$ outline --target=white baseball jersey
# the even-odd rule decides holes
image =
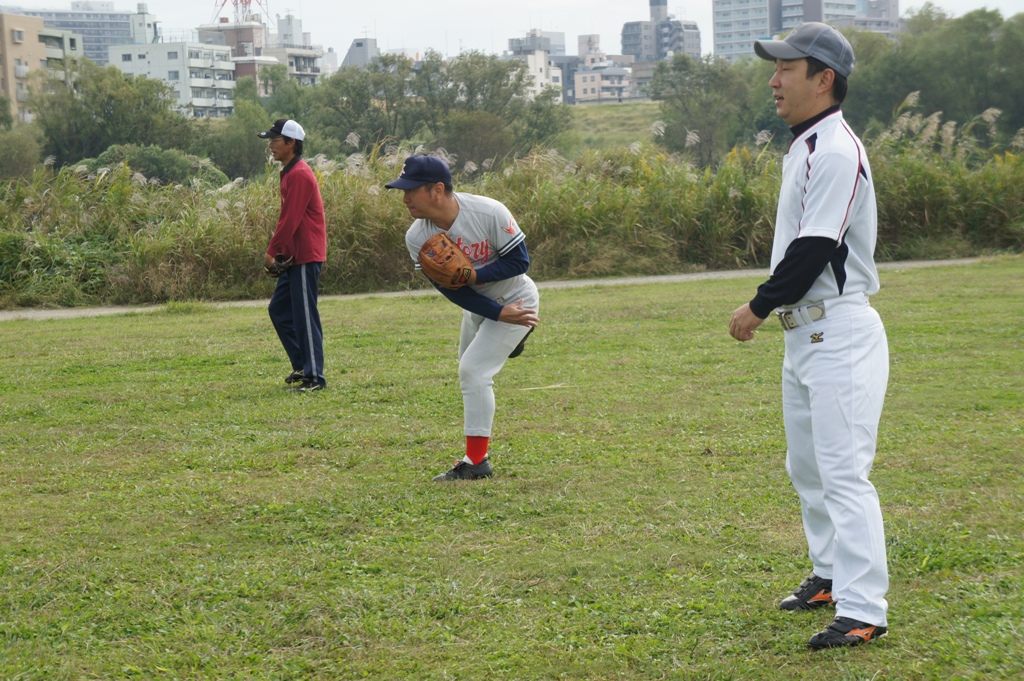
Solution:
[[[876,202],[870,168],[863,145],[846,124],[839,110],[812,126],[795,139],[783,161],[782,183],[778,205],[771,265],[772,273],[782,260],[790,243],[799,237],[827,237],[841,244],[840,255],[845,248],[845,261],[839,272],[828,266],[802,299],[786,307],[795,307],[852,293],[875,294],[879,289],[879,280],[873,257],[877,230]]]
[[[499,257],[516,248],[525,238],[510,211],[499,201],[483,196],[456,192],[454,195],[459,205],[459,214],[447,233],[452,240],[469,258],[476,269],[495,262]],[[477,292],[500,303],[518,300],[526,289],[532,287],[532,283],[525,273],[508,279],[470,286]],[[420,218],[414,221],[406,235],[407,248],[418,269],[418,254],[425,241],[442,230],[429,220]]]

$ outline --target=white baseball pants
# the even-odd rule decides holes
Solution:
[[[783,373],[783,408],[788,449],[786,468],[801,501],[803,524],[815,575],[832,581],[837,615],[886,627],[888,578],[884,529],[878,494],[868,478],[874,459],[878,429],[889,373],[887,339],[882,321],[863,295],[846,296],[825,302],[826,317],[786,331]]]
[[[529,327],[494,321],[464,310],[461,328],[459,354],[459,375],[464,405],[464,436],[490,437],[495,411],[495,402],[493,390],[493,377],[501,370],[509,355],[519,342],[529,331]],[[536,287],[531,284],[526,295],[513,297],[512,304],[523,298],[523,308],[539,311],[539,298]]]

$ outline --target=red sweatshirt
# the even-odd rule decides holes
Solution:
[[[280,176],[281,208],[277,228],[268,246],[266,253],[272,256],[282,254],[287,257],[295,256],[295,265],[325,261],[327,249],[326,225],[322,199],[318,184],[312,170],[302,158],[297,158],[282,170]]]

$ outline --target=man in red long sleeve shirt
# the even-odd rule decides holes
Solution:
[[[298,123],[289,119],[278,119],[269,130],[257,134],[266,140],[274,159],[283,165],[280,175],[281,208],[277,227],[265,253],[265,260],[268,267],[281,260],[293,259],[293,265],[278,276],[276,287],[268,308],[271,320],[291,363],[292,373],[285,379],[287,384],[295,384],[297,390],[311,392],[325,388],[322,326],[318,311],[318,279],[325,261],[327,248],[325,216],[319,186],[312,170],[302,158],[305,133]]]

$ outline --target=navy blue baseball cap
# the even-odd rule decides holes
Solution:
[[[754,44],[755,53],[761,58],[770,61],[780,60],[787,61],[811,57],[817,59],[845,78],[849,78],[854,66],[854,55],[852,47],[845,37],[836,29],[820,22],[806,22],[799,25],[783,40],[757,40]]]
[[[451,173],[446,163],[439,158],[426,155],[414,155],[406,159],[399,178],[385,185],[386,188],[411,189],[427,184],[440,182],[448,185],[452,184]]]

